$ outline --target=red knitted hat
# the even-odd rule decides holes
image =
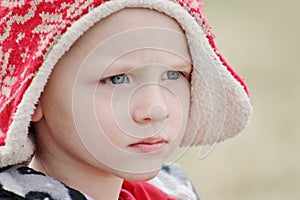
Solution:
[[[187,130],[181,144],[183,146],[210,144],[232,137],[240,132],[247,126],[252,110],[246,86],[241,77],[237,75],[217,50],[214,41],[214,37],[203,15],[202,8],[202,0],[77,0],[24,0],[20,1],[2,0],[0,4],[0,63],[1,67],[0,74],[0,167],[19,163],[28,159],[34,153],[34,145],[28,135],[28,129],[35,106],[55,64],[81,35],[101,19],[127,7],[150,8],[166,14],[175,19],[185,32],[188,42],[193,63],[193,68],[191,84],[191,101],[189,122]],[[200,66],[205,66],[205,72]]]

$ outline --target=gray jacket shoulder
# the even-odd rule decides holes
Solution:
[[[184,173],[181,167],[177,164],[172,163],[172,164],[164,164],[159,174],[153,179],[148,182],[162,190],[166,193],[175,197],[181,200],[200,200],[200,199],[195,190],[192,184],[185,174]]]

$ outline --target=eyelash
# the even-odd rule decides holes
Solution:
[[[124,81],[125,79],[128,83],[128,76],[127,78],[126,74],[117,74],[119,75],[115,75],[104,79],[100,81],[101,83],[106,84],[110,84],[115,85],[122,84],[124,83],[113,83],[114,78],[115,78],[119,79],[121,76],[125,76],[125,77]]]
[[[127,75],[125,74],[120,74],[116,75],[109,77],[106,78],[101,80],[100,81],[101,84],[108,84],[117,85],[121,84],[128,83],[129,79]],[[163,75],[167,74],[167,76],[170,75],[170,74],[176,72],[174,73],[178,73],[178,76],[174,79],[168,78],[168,77],[164,79],[164,78],[161,80],[177,80],[179,77],[181,75],[187,79],[189,79],[189,76],[185,73],[181,71],[168,71],[164,73],[163,74]],[[124,79],[122,79],[122,82],[123,83],[114,83],[114,81],[115,79],[120,80],[121,75],[122,76],[124,76]],[[123,82],[123,81],[127,81],[125,82]],[[172,74],[173,75],[175,74]]]

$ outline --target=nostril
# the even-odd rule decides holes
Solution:
[[[158,104],[156,105],[155,105],[151,107],[149,115],[152,121],[156,121],[165,120],[163,119],[167,118],[167,112],[164,108],[164,106]]]

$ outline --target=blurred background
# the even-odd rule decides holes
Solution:
[[[190,149],[179,161],[194,184],[202,200],[300,200],[300,80],[300,55],[300,13],[300,0],[273,1],[269,0],[204,0],[206,16],[216,36],[216,42],[220,51],[237,72],[243,76],[249,87],[254,111],[249,127],[240,136],[217,145],[211,153],[203,159],[198,159],[197,154],[200,148]]]

